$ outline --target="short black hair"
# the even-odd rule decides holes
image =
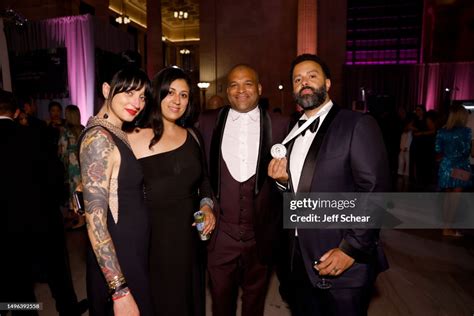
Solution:
[[[293,73],[295,66],[302,62],[307,61],[312,61],[320,65],[324,74],[327,79],[331,79],[331,75],[330,70],[326,63],[318,56],[313,54],[302,54],[298,56],[292,61],[290,68],[290,82],[293,82]]]
[[[50,110],[54,107],[59,107],[61,110],[62,112],[62,107],[61,103],[60,103],[57,101],[51,101],[48,106],[48,111],[52,111]]]
[[[255,76],[256,81],[256,85],[260,83],[259,79],[259,75],[257,71],[251,66],[249,64],[241,63],[240,63],[235,65],[228,71],[227,76],[227,84],[229,84],[228,80],[228,76],[235,70],[241,68],[245,68],[252,72]]]
[[[142,69],[132,66],[126,66],[116,72],[112,78],[108,83],[110,87],[109,94],[105,102],[110,106],[114,96],[120,93],[140,90],[145,86],[145,97],[148,98],[151,94],[151,84],[149,79],[146,73]]]
[[[13,93],[0,89],[0,114],[4,115],[5,114],[14,114],[18,108],[17,103],[13,94]]]
[[[25,104],[27,104],[31,105],[34,101],[34,100],[33,96],[29,95],[21,95],[16,97],[17,100],[19,108],[22,110],[26,109],[25,108]]]

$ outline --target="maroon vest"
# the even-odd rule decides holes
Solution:
[[[255,237],[253,221],[254,203],[255,175],[242,183],[235,180],[230,173],[225,162],[221,156],[220,189],[220,205],[221,211],[220,218],[219,229],[226,233],[235,240],[247,241]]]

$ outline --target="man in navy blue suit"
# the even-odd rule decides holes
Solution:
[[[390,185],[388,162],[381,134],[376,122],[371,116],[341,109],[331,101],[328,92],[331,86],[331,76],[328,66],[316,55],[305,54],[297,57],[291,65],[291,75],[295,100],[305,110],[300,120],[314,120],[304,133],[300,133],[287,144],[288,153],[286,158],[272,160],[269,165],[268,172],[281,188],[290,192],[362,192],[389,191]],[[288,281],[288,301],[293,315],[366,315],[372,287],[377,273],[381,269],[377,259],[382,257],[382,251],[378,243],[379,231],[375,229],[294,229],[289,232],[290,247]],[[325,290],[317,288],[317,284],[322,276],[331,279],[332,287]],[[297,128],[305,123],[299,122],[289,134],[295,134]]]

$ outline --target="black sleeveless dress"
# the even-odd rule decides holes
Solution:
[[[201,197],[211,197],[210,186],[206,176],[199,145],[188,132],[185,143],[177,149],[139,159],[143,169],[145,180],[145,191],[146,201],[151,214],[152,235],[150,249],[150,270],[152,295],[155,315],[191,316],[204,315],[205,309],[204,254],[206,243],[200,240],[195,227],[191,226],[194,220],[193,213],[199,210],[199,202]]]
[[[120,267],[139,309],[141,316],[153,315],[149,282],[149,267],[148,262],[149,240],[150,235],[149,216],[144,200],[143,175],[140,165],[130,148],[119,138],[110,132],[121,156],[121,160],[118,178],[118,196],[119,202],[118,221],[116,224],[109,208],[107,218],[107,226],[115,247]],[[93,316],[98,315],[113,315],[113,304],[108,291],[108,286],[99,266],[92,248],[89,243],[87,258],[87,291],[90,307],[89,314]]]

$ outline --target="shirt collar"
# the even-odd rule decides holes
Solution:
[[[231,108],[229,112],[229,115],[233,122],[237,120],[241,117],[248,117],[253,121],[255,122],[258,121],[260,113],[259,107],[257,106],[252,110],[248,112],[244,113],[239,112],[234,110]]]

